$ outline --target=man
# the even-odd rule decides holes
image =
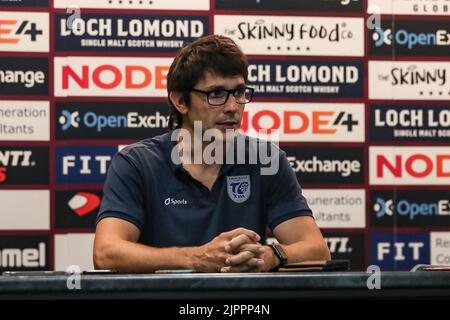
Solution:
[[[292,169],[282,151],[272,153],[270,160],[279,162],[276,173],[261,175],[262,164],[212,162],[202,156],[200,162],[191,161],[197,151],[205,151],[208,146],[204,139],[195,135],[196,130],[201,124],[200,133],[215,132],[216,145],[222,146],[225,153],[230,153],[231,142],[236,141],[243,114],[244,105],[252,100],[253,89],[246,87],[248,61],[243,53],[230,38],[212,35],[199,39],[180,50],[170,68],[167,79],[168,95],[172,110],[169,126],[172,132],[130,145],[118,153],[112,161],[104,187],[104,195],[97,220],[94,254],[95,268],[117,270],[123,272],[153,272],[160,269],[190,269],[202,272],[225,272],[270,271],[286,263],[330,259],[329,251],[307,205]],[[279,242],[278,246],[264,246],[267,225]],[[234,149],[238,154],[247,156],[253,149],[247,147]]]

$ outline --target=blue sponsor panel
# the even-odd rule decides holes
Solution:
[[[94,139],[121,140],[128,139],[139,140],[159,135],[167,132],[168,124],[169,108],[166,102],[75,102],[57,102],[55,105],[55,134],[57,139]]]
[[[395,226],[398,227],[446,227],[450,226],[450,190],[403,190],[381,191],[371,191],[370,221],[372,226],[389,227]]]
[[[300,60],[292,61],[250,60],[248,82],[251,87],[255,88],[255,97],[262,97],[285,98],[283,97],[300,98],[363,98],[364,94],[364,73],[363,63],[356,61],[352,62],[304,61]]]
[[[427,105],[423,106],[411,105],[370,105],[370,137],[372,141],[450,141],[450,105]]]
[[[55,166],[56,170],[56,180],[57,184],[99,184],[103,183],[106,177],[107,170],[114,154],[119,150],[116,146],[69,146],[67,147],[56,147],[56,162]]]
[[[178,51],[183,45],[209,33],[209,17],[205,15],[186,16],[172,15],[100,14],[84,13],[79,16],[73,16],[66,14],[55,14],[56,37],[55,46],[55,51],[120,51],[152,53],[156,52],[173,53]]]
[[[6,6],[13,7],[48,7],[49,4],[49,0],[0,0],[0,7]]]
[[[396,56],[423,56],[436,57],[440,56],[447,57],[450,52],[450,29],[448,19],[442,20],[438,19],[428,20],[395,20],[390,19],[386,20],[382,20],[380,26],[372,29],[369,40],[369,51],[371,55],[378,56],[390,56],[394,51]]]
[[[409,270],[418,264],[430,264],[430,233],[376,233],[371,235],[371,265],[378,265],[383,270]]]

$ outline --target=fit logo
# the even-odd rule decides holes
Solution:
[[[75,168],[79,174],[84,175],[88,175],[92,173],[92,169],[91,167],[93,162],[97,162],[99,169],[99,174],[105,175],[107,171],[107,165],[111,160],[111,156],[107,155],[96,155],[98,156],[83,155],[77,156],[73,155],[69,155],[62,158],[63,164],[63,175],[70,175],[71,168]]]
[[[98,183],[103,183],[109,166],[113,157],[117,152],[117,147],[111,146],[72,146],[68,147],[56,147],[56,160],[55,164],[56,174],[56,179],[57,183],[73,184]]]
[[[430,233],[409,233],[399,232],[397,233],[373,233],[371,236],[371,243],[370,247],[371,257],[371,264],[379,265],[382,270],[409,270],[418,264],[430,263]]]
[[[417,261],[420,259],[420,254],[421,250],[424,246],[424,242],[408,242],[410,243],[402,242],[396,242],[392,243],[386,242],[379,242],[377,245],[377,257],[379,261],[383,261],[387,256],[391,256],[394,261],[405,261],[407,252],[412,255],[412,260]]]

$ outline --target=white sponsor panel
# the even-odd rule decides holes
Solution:
[[[430,263],[433,265],[450,265],[450,232],[431,232],[430,235],[431,246],[430,253]]]
[[[426,1],[422,0],[368,0],[368,12],[371,13],[377,12],[381,14],[412,15],[450,15],[450,2],[447,0],[430,0]]]
[[[247,54],[302,55],[309,55],[356,56],[360,57],[364,55],[364,18],[322,17],[307,17],[267,16],[239,15],[214,15],[214,33],[231,37],[242,49]]]
[[[278,139],[287,142],[364,142],[364,104],[358,103],[264,103],[254,102],[247,105],[245,111],[241,129],[248,134],[252,136],[257,136],[258,132],[263,134],[268,130],[268,139]]]
[[[94,270],[93,261],[93,247],[95,234],[87,233],[71,233],[67,234],[55,234],[55,270],[62,271],[66,271],[69,266],[79,266],[80,271],[87,270]]]
[[[55,57],[54,70],[55,68],[55,81],[54,85],[55,91],[55,96],[100,96],[167,97],[167,74],[173,58],[147,58],[115,57]]]
[[[396,100],[400,99],[413,100],[450,100],[450,62],[435,62],[413,61],[369,61],[369,99],[391,99]]]
[[[377,147],[373,146],[369,148],[370,185],[450,185],[450,147],[401,147],[397,146],[387,147]]]
[[[365,213],[365,190],[361,189],[303,189],[303,193],[314,215],[316,222],[320,228],[366,228]]]
[[[27,12],[4,11],[0,13],[0,51],[17,52],[49,52],[49,13]]]
[[[143,1],[133,0],[129,1],[109,0],[97,0],[93,1],[87,0],[54,0],[54,8],[61,8],[75,7],[84,8],[93,8],[116,9],[147,9],[170,10],[209,10],[210,6],[210,0],[161,0]]]
[[[0,100],[0,136],[2,141],[49,141],[50,133],[50,110],[48,101],[12,101]]]
[[[0,230],[50,230],[50,192],[47,190],[0,190],[0,201],[2,208],[0,212]]]

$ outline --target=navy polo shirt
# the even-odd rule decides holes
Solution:
[[[207,243],[222,232],[242,227],[258,232],[263,242],[266,236],[266,227],[273,229],[282,222],[297,216],[312,216],[297,180],[284,152],[279,149],[275,156],[279,158],[279,171],[273,175],[261,175],[262,164],[222,164],[218,177],[211,190],[195,179],[180,164],[176,164],[171,161],[172,148],[176,147],[176,142],[172,141],[170,132],[162,135],[129,145],[114,156],[110,166],[104,186],[104,194],[96,223],[107,216],[123,219],[135,225],[141,232],[139,242],[148,245],[156,247],[183,246],[195,246]],[[247,144],[244,152],[248,153],[249,148]]]

